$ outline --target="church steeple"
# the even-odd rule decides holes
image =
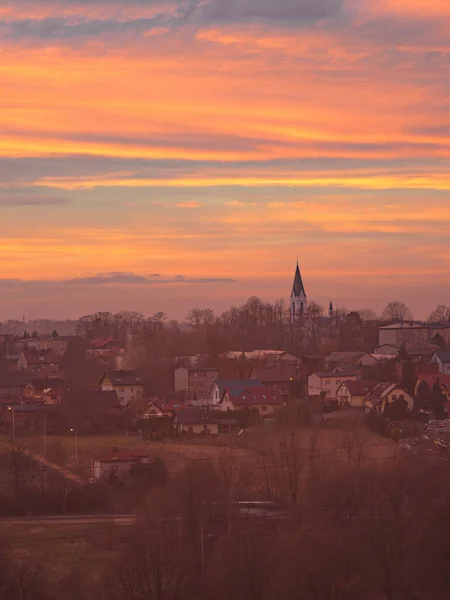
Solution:
[[[296,322],[304,313],[306,309],[307,298],[302,278],[299,267],[298,260],[297,262],[296,269],[290,299],[290,319],[291,323]]]
[[[334,315],[334,309],[332,301],[330,299],[329,310],[329,317],[333,317]]]
[[[306,293],[304,287],[300,271],[298,260],[297,263],[294,279],[292,292],[296,297],[300,297],[303,294],[306,298]]]

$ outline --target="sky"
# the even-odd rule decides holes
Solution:
[[[389,300],[405,300],[416,318],[424,318],[438,303],[450,303],[450,2],[444,0],[37,0],[0,1],[0,318],[73,318],[100,310],[136,309],[150,315],[162,309],[170,318],[183,318],[191,307],[214,307],[218,312],[256,295],[267,301],[289,297],[297,257],[309,299],[355,309],[370,307],[380,311]]]

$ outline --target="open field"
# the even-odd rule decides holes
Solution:
[[[345,451],[350,446],[359,446],[364,460],[382,460],[397,456],[399,452],[399,446],[391,440],[381,437],[367,429],[361,419],[361,415],[349,412],[339,414],[310,428],[299,428],[257,427],[242,434],[226,434],[215,437],[199,437],[191,439],[182,438],[158,442],[142,440],[139,436],[129,435],[119,435],[77,436],[78,460],[74,458],[74,436],[63,436],[57,435],[47,436],[46,447],[46,456],[54,462],[72,470],[78,475],[86,478],[90,476],[92,460],[102,455],[113,447],[147,452],[152,459],[159,458],[165,462],[169,473],[177,472],[190,461],[197,460],[201,461],[208,460],[215,461],[225,454],[231,454],[243,464],[251,462],[284,434],[294,434],[300,441],[306,452],[331,453],[338,453],[345,457]],[[44,454],[44,440],[42,436],[25,436],[16,440],[18,445],[30,449],[39,454]]]

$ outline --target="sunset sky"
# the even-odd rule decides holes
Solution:
[[[148,315],[160,310],[181,319],[193,305],[221,310],[257,294],[266,301],[288,296],[298,256],[308,297],[324,304],[332,298],[336,306],[382,309],[389,300],[406,300],[417,318],[425,317],[437,303],[450,303],[450,0],[41,0],[0,1],[0,318],[75,317],[98,310],[138,309]]]

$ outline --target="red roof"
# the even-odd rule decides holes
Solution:
[[[137,462],[143,458],[149,458],[149,454],[145,452],[142,452],[124,449],[112,449],[100,457],[95,459],[95,461],[102,462]]]
[[[115,346],[119,347],[120,343],[116,340],[110,337],[108,338],[97,338],[92,340],[91,343],[91,348],[96,349],[103,349],[107,347]]]
[[[283,401],[281,395],[277,390],[263,387],[251,387],[241,393],[242,394],[230,396],[230,399],[234,406],[241,406],[270,405],[283,406]]]

